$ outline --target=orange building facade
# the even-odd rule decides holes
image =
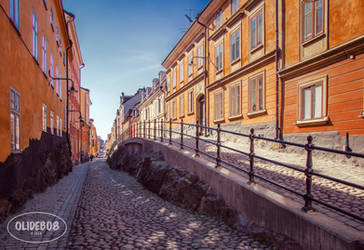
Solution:
[[[81,136],[81,146],[80,150],[81,154],[81,161],[83,162],[88,161],[89,158],[91,153],[91,148],[90,144],[91,140],[90,138],[91,131],[90,110],[90,106],[92,103],[90,97],[90,90],[82,87],[80,89],[80,98],[81,118],[80,122]]]
[[[250,128],[255,128],[256,134],[267,137],[292,140],[304,143],[308,134],[312,134],[316,144],[341,148],[345,143],[345,134],[349,133],[352,149],[358,151],[362,151],[364,128],[364,30],[362,14],[364,7],[363,1],[325,0],[300,0],[294,1],[278,0],[212,0],[196,18],[184,35],[162,63],[167,71],[166,111],[165,118],[192,123],[206,116],[206,125],[213,126],[219,124],[226,129],[245,133],[249,133]],[[200,58],[205,66],[201,72],[196,64]],[[198,48],[203,40],[207,49],[200,52]],[[193,102],[188,101],[190,91],[194,91]],[[201,84],[200,93],[195,88]],[[344,13],[354,13],[350,17]],[[199,100],[203,96],[204,104]],[[189,67],[192,67],[190,78]],[[327,144],[330,140],[336,142]]]
[[[283,66],[279,73],[281,79],[283,98],[281,121],[285,137],[289,138],[291,134],[305,134],[313,132],[319,132],[321,136],[325,135],[333,140],[343,143],[346,133],[352,136],[352,150],[363,152],[364,118],[364,32],[363,20],[364,4],[362,0],[340,1],[319,0],[321,1],[285,1],[285,11],[282,16],[282,22],[284,22],[284,30],[281,38],[286,42],[284,48]]]
[[[51,75],[55,78],[62,78],[66,76],[66,48],[70,46],[66,22],[63,13],[63,8],[61,0],[45,1],[34,1],[0,0],[0,29],[4,39],[0,39],[0,139],[2,143],[2,148],[0,152],[0,161],[4,161],[10,154],[20,152],[28,146],[30,139],[39,139],[43,131],[62,136],[66,129],[66,85],[64,81],[58,80],[52,80]]]
[[[68,75],[71,80],[69,82],[69,131],[71,148],[72,154],[71,158],[74,163],[80,162],[81,152],[81,139],[80,118],[81,114],[80,99],[81,74],[81,70],[84,66],[75,24],[75,16],[71,13],[65,11],[66,20],[68,24],[68,28],[70,39],[72,43],[71,51],[73,56],[71,61],[69,59],[69,75]]]

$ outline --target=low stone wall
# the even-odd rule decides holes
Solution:
[[[25,203],[29,199],[36,193],[43,192],[49,186],[55,184],[58,180],[72,171],[72,162],[70,157],[70,153],[66,137],[57,137],[48,133],[42,133],[40,140],[31,139],[29,145],[22,153],[11,154],[4,163],[0,163],[0,222],[2,222],[6,217],[20,209]]]
[[[138,144],[142,145],[142,153],[160,151],[168,164],[174,166],[180,166],[189,172],[197,175],[202,182],[207,184],[215,191],[217,195],[221,196],[228,206],[235,209],[243,217],[272,232],[276,232],[287,236],[296,241],[305,249],[364,249],[364,237],[360,232],[324,215],[319,213],[307,214],[301,210],[302,205],[283,196],[258,185],[248,185],[247,180],[239,174],[232,170],[222,168],[216,169],[213,164],[200,158],[195,158],[191,152],[183,151],[176,147],[171,147],[164,143],[156,141],[135,138],[123,143],[130,144]]]

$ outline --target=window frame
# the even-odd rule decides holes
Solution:
[[[191,52],[188,56],[188,75],[189,77],[193,75],[193,53]]]
[[[45,74],[47,74],[47,42],[45,37],[43,33],[42,38],[42,62],[43,64],[42,69]]]
[[[220,9],[216,14],[216,29],[220,28],[222,25],[222,9]]]
[[[237,11],[239,8],[239,0],[231,0],[231,13],[232,15],[237,12]]]
[[[177,84],[175,83],[177,82],[176,69],[174,69],[172,73],[172,85],[173,89],[175,89]]]
[[[182,59],[179,66],[179,83],[183,85],[184,81],[184,59]]]
[[[32,54],[35,60],[38,62],[39,59],[38,54],[38,21],[34,12],[32,12],[32,39],[33,43],[32,50]]]
[[[179,117],[181,118],[185,116],[185,112],[184,108],[185,100],[183,92],[179,97]]]
[[[327,83],[328,79],[327,75],[320,77],[312,78],[298,84],[298,92],[297,119],[296,125],[301,126],[315,124],[320,125],[328,122],[328,106],[327,102],[328,98]],[[313,96],[313,92],[312,90],[314,86],[321,86],[321,116],[316,118],[313,117],[313,101],[314,103]],[[310,102],[311,115],[310,119],[303,119],[304,104],[304,100],[303,91],[311,87],[311,104]]]
[[[42,122],[43,120],[42,126],[42,130],[45,132],[47,132],[47,107],[44,103],[42,106],[42,119],[43,117]]]
[[[258,114],[266,112],[265,88],[266,86],[265,76],[265,72],[264,71],[253,75],[248,78],[248,115]],[[251,103],[252,97],[251,99],[252,93],[252,82],[255,81],[255,103],[258,107],[254,111],[252,108],[252,101]],[[262,78],[262,101],[261,99],[262,104],[262,108],[259,108],[259,99],[258,101],[259,95],[259,88],[258,83],[259,78]]]
[[[224,91],[221,89],[220,89],[214,92],[214,122],[219,122],[224,120]],[[220,105],[218,105],[217,100],[217,96],[218,96],[221,95],[221,101]],[[221,115],[220,117],[218,114],[219,112]],[[216,108],[219,107],[219,109]]]
[[[177,119],[177,101],[176,99],[172,101],[172,118],[173,120]]]
[[[204,49],[203,45],[200,45],[197,49],[197,68],[199,69],[203,67],[203,59]]]
[[[54,133],[54,112],[52,111],[50,111],[50,129],[52,136]]]
[[[220,73],[223,70],[224,66],[224,59],[223,61],[224,55],[224,51],[223,40],[217,43],[216,42],[215,49],[215,61],[216,69],[215,67],[216,73],[216,74]],[[221,66],[221,67],[218,66],[222,65]],[[218,53],[218,57],[217,55]]]
[[[50,72],[50,83],[53,88],[54,88],[54,83],[53,79],[54,75],[54,59],[52,54],[50,54],[50,70],[49,68]]]
[[[230,33],[230,50],[231,52],[230,57],[232,65],[235,62],[240,60],[241,56],[241,40],[240,25],[239,28],[236,29]],[[233,48],[233,40],[235,37],[235,51]],[[239,36],[236,35],[239,34]]]
[[[9,0],[9,17],[12,22],[17,30],[19,31],[20,27],[20,19],[19,21],[20,16],[19,12],[20,12],[19,4],[19,0]]]
[[[302,43],[306,43],[313,40],[322,35],[325,34],[325,24],[326,26],[325,19],[325,10],[326,6],[325,4],[325,0],[321,0],[322,4],[321,9],[322,7],[322,29],[321,31],[317,33],[316,30],[316,21],[317,23],[316,16],[316,9],[315,2],[320,1],[320,0],[305,0],[301,0],[301,16],[300,20],[302,29],[301,34],[301,39]],[[305,4],[307,3],[310,2],[312,7],[311,12],[312,18],[311,23],[311,33],[310,37],[305,36]]]
[[[229,86],[229,115],[230,120],[232,118],[240,117],[242,113],[242,95],[241,82],[237,82],[232,84]],[[235,100],[233,99],[238,98]],[[238,88],[238,90],[235,89]]]
[[[265,30],[264,10],[263,6],[260,6],[255,12],[249,16],[249,48],[250,52],[253,52],[263,47],[264,45],[264,33],[265,35],[264,28]],[[259,38],[258,29],[259,31],[258,19],[258,15],[261,14],[261,25],[262,25],[260,29],[261,36],[261,40],[259,44],[258,42]],[[252,43],[253,39],[253,34],[252,23],[254,19],[255,21],[255,32],[254,34],[255,42],[254,46]]]
[[[14,89],[10,87],[10,115],[10,144],[11,152],[14,153],[20,152],[21,147],[20,146],[21,129],[20,122],[20,94]]]
[[[50,23],[52,30],[53,32],[54,30],[54,14],[52,6],[50,9]]]
[[[193,89],[189,91],[188,94],[188,112],[187,114],[189,115],[194,113],[194,91]]]

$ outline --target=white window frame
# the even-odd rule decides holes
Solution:
[[[44,132],[47,132],[47,107],[44,103],[42,106],[42,118],[43,124],[42,128]]]
[[[20,95],[17,91],[12,88],[10,88],[10,142],[11,152],[19,152],[20,150],[20,128],[21,130],[20,123]]]
[[[194,91],[192,88],[192,90],[188,92],[188,114],[193,114],[194,112]]]
[[[216,28],[217,30],[220,26],[221,28],[222,22],[222,9],[221,9],[217,12],[216,17]]]
[[[42,68],[44,73],[47,74],[47,42],[45,37],[43,33],[42,38],[42,56],[43,68]]]
[[[224,92],[221,88],[220,90],[215,91],[214,96],[214,121],[216,122],[224,120]],[[221,95],[221,99],[219,104],[218,102],[218,96]],[[218,108],[220,109],[217,109]]]
[[[185,97],[184,99],[184,94],[181,94],[179,98],[179,105],[180,103],[179,108],[180,117],[184,117],[185,114],[184,109],[184,103],[185,103],[184,101]]]
[[[33,45],[33,51],[32,49],[33,56],[37,62],[38,60],[38,22],[34,12],[32,14],[32,23]]]

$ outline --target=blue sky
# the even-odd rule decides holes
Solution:
[[[158,76],[158,72],[163,69],[161,63],[189,27],[189,23],[183,15],[187,14],[194,18],[207,4],[209,0],[142,0],[138,1],[126,0],[63,0],[64,8],[76,15],[75,22],[83,58],[86,67],[82,70],[81,86],[90,89],[92,103],[91,110],[91,116],[94,120],[98,135],[105,139],[110,131],[119,103],[121,92],[130,95],[134,94],[138,88],[152,85],[152,79]]]

